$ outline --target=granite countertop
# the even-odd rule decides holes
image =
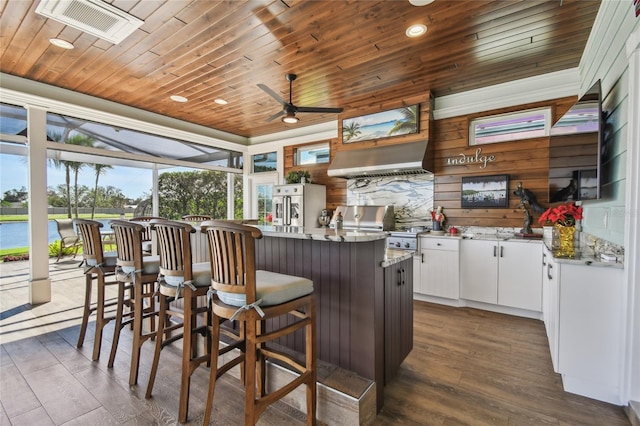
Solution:
[[[607,267],[624,268],[624,264],[619,261],[605,261],[600,258],[600,254],[595,252],[593,248],[583,245],[576,245],[574,249],[576,253],[572,256],[561,255],[557,249],[553,249],[551,241],[545,239],[543,242],[552,255],[555,262],[560,263],[593,266]]]
[[[381,264],[382,267],[385,268],[408,259],[411,259],[415,253],[415,251],[409,250],[391,249],[387,248],[385,251],[385,256],[383,261]]]
[[[306,228],[286,226],[277,226],[257,225],[256,227],[260,229],[265,236],[285,238],[306,239],[339,242],[367,242],[388,238],[388,232],[376,231],[336,230],[328,228]]]

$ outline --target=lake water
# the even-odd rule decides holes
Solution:
[[[27,247],[29,246],[28,226],[28,222],[2,222],[0,225],[0,249],[5,249]],[[48,243],[51,243],[56,240],[60,239],[55,221],[52,220],[48,222]],[[105,225],[102,229],[106,230],[110,229],[109,223],[110,219],[104,220],[97,220]]]

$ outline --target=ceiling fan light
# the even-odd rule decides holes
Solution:
[[[299,122],[299,120],[295,115],[294,113],[288,113],[282,118],[282,122],[290,124],[295,124]]]

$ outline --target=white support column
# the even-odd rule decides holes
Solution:
[[[236,175],[232,173],[227,173],[227,219],[235,219],[235,181]]]
[[[626,179],[626,203],[627,207],[625,229],[627,230],[625,240],[625,273],[627,288],[626,325],[627,323],[625,353],[627,358],[623,364],[623,401],[640,401],[640,260],[640,205],[640,122],[638,118],[640,114],[640,28],[632,33],[627,42],[628,72],[628,131]]]
[[[28,106],[27,111],[28,135],[28,171],[29,193],[28,197],[29,211],[29,256],[30,268],[29,291],[29,303],[33,305],[51,301],[51,282],[49,274],[48,233],[47,167],[46,142],[46,110],[38,107]]]
[[[159,189],[158,178],[159,180],[158,164],[154,164],[152,171],[152,216],[159,217]]]

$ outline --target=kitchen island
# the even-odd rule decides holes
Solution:
[[[410,351],[413,343],[412,266],[412,252],[392,251],[386,250],[385,243],[387,233],[319,228],[306,229],[291,227],[259,226],[264,237],[256,242],[257,268],[309,278],[313,281],[317,304],[317,353],[319,359],[355,373],[376,383],[376,409],[380,411],[384,398],[384,386],[395,374],[399,365]],[[279,342],[289,348],[303,352],[304,339],[300,333]]]

